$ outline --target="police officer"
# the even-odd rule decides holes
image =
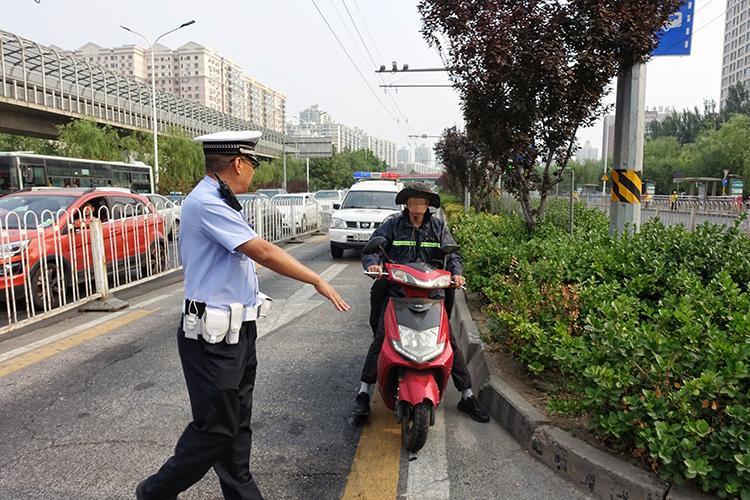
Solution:
[[[432,216],[428,206],[440,208],[440,198],[425,183],[412,183],[396,195],[396,204],[403,204],[407,206],[400,215],[389,218],[373,233],[373,237],[382,236],[387,240],[385,250],[393,263],[423,262],[439,267],[443,266],[443,255],[439,248],[448,245],[455,245],[455,241],[442,220]],[[366,418],[370,412],[370,398],[377,377],[377,361],[385,335],[384,316],[388,296],[399,296],[399,287],[389,286],[383,280],[377,280],[371,289],[371,309],[370,322],[375,337],[368,351],[362,372],[360,389],[356,397],[353,413],[356,418]],[[460,349],[451,330],[450,341],[454,354],[452,376],[456,388],[463,394],[457,408],[479,422],[489,422],[489,415],[473,395],[471,379]],[[456,286],[461,287],[465,284],[461,259],[458,252],[448,255],[446,270],[450,271]],[[369,272],[383,272],[377,255],[363,255],[362,260],[363,267]],[[449,316],[453,305],[453,292],[445,294],[445,307]],[[443,295],[442,289],[436,295]]]
[[[250,472],[251,426],[252,397],[256,373],[256,323],[258,300],[258,286],[255,262],[283,275],[312,285],[341,312],[350,308],[331,285],[280,248],[260,238],[245,221],[235,194],[247,192],[259,163],[254,149],[262,133],[247,131],[209,134],[195,139],[203,144],[207,174],[183,202],[179,243],[185,282],[185,301],[182,318],[177,334],[177,343],[190,400],[193,419],[178,440],[174,454],[157,472],[137,485],[136,494],[137,499],[172,499],[198,481],[213,467],[219,478],[224,497],[234,499],[262,499],[261,494]]]

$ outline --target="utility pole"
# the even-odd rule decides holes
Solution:
[[[282,153],[283,161],[282,159],[283,165],[283,174],[282,187],[286,192],[287,188],[287,176],[286,153],[286,140],[282,139]]]
[[[646,63],[636,63],[618,76],[615,123],[615,131],[611,190],[610,235],[622,235],[630,225],[633,232],[638,230],[641,220],[641,204],[645,117]]]
[[[151,82],[152,104],[152,120],[153,146],[154,151],[152,183],[152,191],[155,192],[155,188],[158,188],[160,171],[159,170],[158,145],[157,101],[156,96],[156,75],[155,56],[154,54],[158,41],[165,36],[184,27],[194,24],[196,20],[190,20],[173,29],[162,34],[155,39],[153,44],[148,37],[125,26],[119,26],[125,30],[139,36],[144,39],[150,52],[151,66]]]
[[[309,157],[306,157],[306,188],[307,192],[310,192],[310,177],[309,170],[310,166],[309,161]]]

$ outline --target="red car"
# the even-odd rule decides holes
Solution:
[[[36,310],[47,310],[72,301],[79,291],[72,285],[86,282],[93,283],[90,221],[93,216],[102,222],[105,258],[109,274],[116,280],[123,273],[136,278],[164,271],[166,266],[165,220],[156,212],[146,197],[120,188],[32,188],[0,197],[0,299],[12,301],[24,297],[32,300]]]

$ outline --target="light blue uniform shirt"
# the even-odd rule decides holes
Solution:
[[[179,247],[184,270],[185,298],[202,302],[212,306],[225,306],[231,303],[240,303],[247,307],[257,305],[258,284],[255,263],[245,255],[235,251],[238,246],[257,237],[257,233],[248,225],[242,212],[238,212],[226,204],[219,194],[218,190],[219,184],[215,179],[206,176],[189,194],[182,203],[179,240]]]

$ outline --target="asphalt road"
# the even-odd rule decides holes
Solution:
[[[414,458],[401,451],[395,418],[376,403],[370,422],[363,426],[349,420],[363,357],[372,335],[367,325],[369,280],[362,276],[357,255],[346,253],[344,260],[331,260],[325,235],[286,248],[317,272],[324,273],[352,306],[350,313],[338,313],[309,287],[277,276],[264,269],[260,271],[261,289],[276,300],[269,316],[259,323],[258,357],[259,365],[253,416],[254,444],[251,465],[255,478],[267,499],[392,498],[440,498],[575,499],[588,497],[525,453],[496,423],[478,424],[456,410],[457,391],[450,391],[424,449]],[[131,499],[136,482],[156,470],[171,453],[178,437],[191,418],[175,342],[182,291],[179,275],[122,292],[132,307],[116,314],[71,313],[25,331],[0,337],[0,499]],[[204,479],[179,497],[187,499],[221,498],[218,482],[212,471]]]

